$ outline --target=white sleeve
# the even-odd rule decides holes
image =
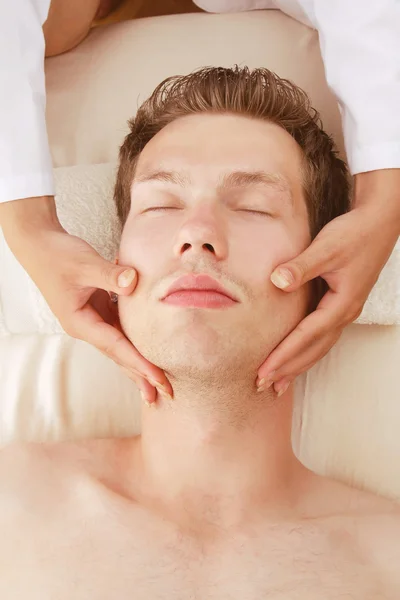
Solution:
[[[0,0],[0,202],[9,201],[22,198],[54,194],[52,164],[47,135],[45,116],[46,97],[44,67],[44,40],[42,26],[47,17],[50,0]]]
[[[352,174],[386,168],[400,168],[400,0],[314,0],[314,9],[315,23],[319,33],[322,56],[324,61],[327,81],[338,99],[349,166]]]

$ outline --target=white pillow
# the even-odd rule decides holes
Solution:
[[[57,193],[56,198],[57,211],[60,222],[68,232],[85,240],[91,245],[106,259],[114,260],[119,246],[120,227],[112,197],[115,178],[115,164],[79,166],[55,169],[54,173]],[[12,254],[0,232],[0,334],[63,333],[61,325],[51,311],[39,290]]]
[[[149,18],[123,22],[93,30],[87,39],[74,50],[46,61],[47,119],[49,138],[55,167],[82,164],[116,162],[118,149],[127,130],[127,121],[160,82],[168,76],[184,74],[203,66],[231,66],[235,64],[269,68],[280,76],[290,79],[308,92],[314,105],[321,113],[325,129],[333,135],[344,157],[344,149],[339,111],[335,99],[326,84],[317,33],[277,10],[265,10],[245,13],[219,15],[198,13]]]

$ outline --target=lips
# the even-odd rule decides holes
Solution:
[[[194,291],[213,292],[224,296],[235,302],[239,300],[234,296],[213,278],[207,275],[202,275],[188,274],[177,279],[169,289],[164,298],[164,299],[173,294],[182,290],[189,291]]]

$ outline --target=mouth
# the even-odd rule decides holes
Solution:
[[[219,283],[211,277],[207,275],[198,275],[190,274],[179,278],[170,288],[162,301],[168,304],[182,307],[205,308],[227,308],[239,302],[236,297]]]

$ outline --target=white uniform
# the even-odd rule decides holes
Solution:
[[[347,156],[352,174],[386,168],[400,168],[400,0],[195,0],[198,6],[210,12],[228,12],[268,8],[277,8],[318,30],[328,84],[336,95],[340,106]],[[0,202],[34,196],[54,194],[51,160],[45,122],[45,93],[43,64],[44,44],[42,25],[47,17],[50,0],[0,0]]]

